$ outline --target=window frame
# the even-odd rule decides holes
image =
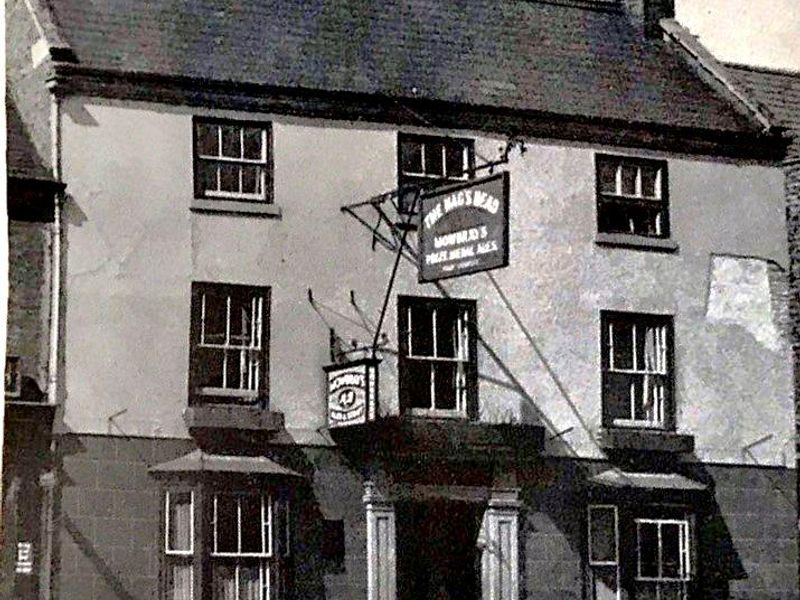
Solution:
[[[683,599],[691,597],[693,583],[697,578],[697,531],[695,510],[683,503],[641,502],[634,499],[614,500],[610,498],[590,497],[587,504],[585,563],[588,575],[588,598],[596,598],[596,578],[614,572],[617,600],[627,596],[624,591],[630,587],[629,594],[634,593],[639,585],[679,585]],[[679,545],[682,564],[682,574],[680,578],[657,578],[641,576],[641,542],[640,523],[660,523],[678,525],[682,541]],[[614,509],[616,562],[592,561],[592,528],[591,515],[593,509]],[[663,565],[659,563],[659,570],[663,569]],[[659,548],[659,561],[662,552]]]
[[[237,595],[239,591],[238,579],[240,568],[253,568],[258,566],[259,578],[260,600],[279,600],[285,597],[286,582],[291,570],[291,547],[280,540],[274,517],[280,505],[286,514],[286,525],[285,543],[291,544],[290,533],[293,521],[289,488],[283,485],[257,484],[255,490],[252,481],[233,484],[227,479],[212,483],[182,483],[178,481],[166,482],[162,485],[162,496],[160,526],[162,541],[160,545],[160,582],[159,599],[172,600],[169,582],[171,565],[177,560],[188,566],[191,574],[189,597],[193,600],[211,600],[215,586],[214,565],[227,565],[232,569],[237,582]],[[215,552],[217,541],[216,506],[218,496],[257,497],[262,498],[262,511],[265,507],[270,515],[269,531],[264,531],[262,519],[262,548],[268,552],[256,553],[240,552],[236,553]],[[192,552],[182,552],[168,551],[169,519],[169,495],[173,493],[183,493],[191,491],[191,518]],[[237,531],[237,547],[241,549],[241,531]],[[237,518],[241,520],[241,504],[237,504]]]
[[[672,233],[670,214],[669,181],[668,163],[667,159],[658,159],[606,153],[595,153],[595,191],[598,234],[602,236],[619,236],[623,238],[639,240],[644,244],[651,243],[664,243],[671,239]],[[625,203],[655,209],[655,203],[660,203],[663,219],[660,225],[661,233],[653,234],[637,232],[608,230],[603,227],[603,213],[606,204],[624,205]],[[636,187],[638,191],[632,195],[623,193],[621,189],[621,169],[624,164],[637,167]],[[655,184],[656,196],[644,196],[641,191],[641,170],[644,166],[657,168],[657,175]],[[617,163],[617,169],[614,193],[604,191],[601,176],[601,166],[604,162],[608,163],[612,162]]]
[[[674,431],[676,411],[675,386],[675,360],[674,315],[608,310],[601,310],[600,319],[601,334],[600,339],[601,361],[601,401],[603,426],[607,428],[630,429],[643,429],[657,431]],[[632,342],[632,356],[633,364],[630,369],[614,369],[612,365],[613,342],[609,327],[612,320],[625,321],[633,327],[650,325],[664,328],[667,340],[664,344],[666,374],[636,369],[635,363],[637,354],[636,342]],[[660,422],[643,419],[635,419],[635,409],[628,419],[610,417],[609,378],[611,374],[626,375],[644,379],[648,376],[657,376],[663,378],[664,388],[664,397],[661,409],[662,414]],[[630,399],[632,408],[635,400]]]
[[[400,191],[399,206],[400,213],[410,213],[413,196],[410,200],[411,193],[419,189],[426,189],[454,183],[462,183],[475,178],[475,140],[471,138],[456,137],[443,135],[409,133],[400,131],[397,136],[397,186]],[[413,142],[423,144],[423,164],[424,162],[424,149],[426,144],[443,143],[445,154],[442,158],[442,163],[444,174],[440,176],[426,173],[423,166],[423,171],[418,173],[405,171],[403,163],[403,144]],[[461,177],[452,177],[447,175],[447,164],[446,151],[448,142],[462,145],[462,161],[464,169]],[[419,207],[415,207],[418,213]]]
[[[218,202],[223,204],[227,202],[242,203],[246,205],[274,205],[274,177],[272,121],[232,119],[206,116],[194,115],[192,119],[192,149],[194,198],[201,201]],[[198,130],[201,125],[226,126],[239,127],[242,131],[247,128],[261,130],[262,144],[262,159],[250,159],[219,156],[202,155],[199,150],[199,139]],[[200,173],[200,163],[208,162],[260,167],[262,194],[251,194],[244,192],[209,191],[202,188]]]
[[[271,300],[271,287],[199,281],[191,284],[189,353],[190,357],[189,376],[189,396],[190,404],[257,404],[266,408],[269,397],[269,383]],[[230,334],[230,315],[226,313],[226,344],[204,344],[202,338],[204,327],[204,309],[203,298],[210,294],[221,296],[237,297],[242,301],[261,297],[261,327],[252,331],[260,340],[260,347],[255,349],[243,346],[227,345]],[[258,369],[255,377],[256,389],[202,386],[198,383],[204,364],[202,350],[218,350],[224,353],[229,352],[252,353],[256,355]]]
[[[648,518],[640,517],[633,519],[636,529],[636,581],[646,582],[685,583],[691,581],[692,565],[692,549],[690,519],[686,518],[682,519],[666,518]],[[676,578],[664,577],[642,577],[641,538],[641,524],[658,525],[658,541],[659,571],[663,571],[662,548],[663,548],[661,531],[664,525],[671,525],[678,526],[679,536],[679,556],[681,560],[681,569],[682,576]]]
[[[467,299],[441,298],[399,295],[397,300],[398,322],[398,364],[399,396],[401,412],[415,416],[439,418],[457,418],[476,419],[478,406],[477,355],[477,304],[475,300]],[[429,308],[433,310],[450,310],[459,314],[466,313],[466,346],[467,356],[466,360],[461,360],[457,357],[440,357],[411,354],[411,341],[413,320],[409,329],[407,315],[414,308]],[[408,364],[413,363],[428,362],[433,366],[437,363],[463,363],[465,376],[463,409],[459,408],[457,399],[455,409],[432,408],[415,407],[408,384],[408,380],[404,373],[408,373]],[[435,394],[430,398],[435,404]]]

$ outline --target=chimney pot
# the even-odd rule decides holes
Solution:
[[[662,18],[675,18],[675,0],[623,0],[626,12],[628,16],[640,34],[647,38],[655,38],[660,37],[661,31],[659,23]]]

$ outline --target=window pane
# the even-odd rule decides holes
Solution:
[[[239,600],[260,600],[260,591],[261,587],[260,572],[261,568],[259,563],[247,563],[239,565]]]
[[[656,181],[659,168],[652,165],[645,165],[641,167],[642,187],[642,196],[649,198],[657,198],[661,196],[660,191],[656,191]]]
[[[232,346],[239,346],[250,347],[254,341],[255,335],[253,328],[255,324],[253,317],[256,312],[253,298],[244,296],[231,296],[231,335],[230,342]]]
[[[235,193],[240,193],[239,178],[241,166],[234,164],[219,164],[220,174],[220,191]]]
[[[208,161],[199,161],[198,166],[198,175],[199,181],[198,186],[200,192],[211,192],[218,191],[218,183],[217,179],[218,175],[218,164]]]
[[[597,166],[597,173],[599,188],[602,193],[612,194],[616,194],[616,176],[617,164],[608,160],[598,159]]]
[[[624,195],[629,195],[631,196],[636,195],[636,180],[638,168],[635,166],[627,164],[622,164],[622,173],[621,182],[622,186],[621,193]]]
[[[411,354],[418,356],[433,356],[433,309],[428,306],[416,306],[411,309]]]
[[[657,589],[659,584],[655,582],[647,582],[637,581],[635,587],[636,591],[635,596],[635,600],[661,600],[658,594],[658,590]]]
[[[400,155],[401,165],[401,169],[403,173],[421,173],[423,168],[422,161],[422,144],[416,141],[406,140],[401,143]]]
[[[435,394],[435,408],[442,410],[453,410],[457,408],[457,364],[450,362],[437,362],[434,366]]]
[[[251,165],[241,166],[242,178],[242,193],[262,195],[261,176],[262,167]]]
[[[614,508],[608,507],[592,507],[590,511],[590,548],[591,552],[590,561],[592,562],[607,563],[616,562],[616,521]]]
[[[237,508],[238,500],[236,496],[222,495],[216,495],[217,504],[216,521],[216,552],[221,553],[236,553],[238,550],[238,519]]]
[[[192,545],[191,533],[192,509],[192,496],[190,491],[184,492],[171,492],[168,494],[169,504],[168,508],[169,512],[169,524],[167,545],[167,549],[171,551],[191,551]]]
[[[176,562],[171,560],[167,566],[166,581],[166,596],[167,600],[192,600],[192,585],[193,569],[191,563]]]
[[[265,133],[260,128],[244,128],[244,158],[255,160],[263,160],[262,147],[262,139]]]
[[[203,337],[200,343],[211,344],[223,344],[226,340],[227,318],[227,307],[228,297],[225,295],[213,294],[203,294],[205,306],[203,325]]]
[[[633,328],[632,324],[618,321],[613,321],[610,325],[610,337],[612,341],[613,351],[613,365],[614,369],[633,369]]]
[[[658,525],[654,523],[638,523],[639,533],[638,543],[639,561],[639,576],[646,578],[656,578],[659,576],[658,553]]]
[[[209,156],[218,156],[219,147],[218,138],[218,126],[204,123],[197,123],[196,127],[197,135],[197,150],[200,155]]]
[[[197,356],[197,370],[195,374],[195,379],[197,387],[214,387],[219,388],[223,387],[223,369],[225,350],[213,348],[196,348]]]
[[[630,203],[625,201],[603,200],[598,204],[598,209],[599,231],[607,233],[635,233],[635,225],[631,217],[630,210]]]
[[[222,125],[222,155],[226,157],[235,158],[241,158],[241,141],[240,136],[241,129],[239,126],[229,125]]]
[[[276,517],[274,535],[277,545],[276,551],[279,556],[288,556],[290,553],[290,525],[289,500],[285,498],[276,501]],[[344,545],[344,540],[341,541]]]
[[[631,387],[637,376],[623,373],[606,373],[604,378],[605,384],[603,392],[603,400],[606,417],[611,423],[619,419],[629,420],[632,418],[631,409]]]
[[[465,156],[466,152],[464,147],[461,143],[453,142],[448,145],[446,153],[446,161],[447,177],[460,177],[463,175],[465,167]]]
[[[678,579],[682,577],[681,561],[680,525],[666,523],[661,525],[662,551],[662,577]]]
[[[411,360],[405,363],[403,375],[408,396],[411,408],[423,408],[427,409],[432,408],[431,399],[431,363],[427,361],[419,361]]]
[[[261,496],[245,496],[241,498],[242,522],[242,553],[263,553],[264,549],[262,541],[262,527]]]
[[[448,310],[440,308],[436,313],[436,323],[437,357],[444,357],[453,358],[457,357],[458,343],[458,320],[459,312],[456,310]]]
[[[425,169],[426,174],[440,176],[444,175],[444,170],[443,154],[444,144],[441,142],[431,142],[426,144]]]
[[[212,573],[213,600],[236,600],[236,591],[235,566],[232,564],[215,561]]]
[[[618,600],[618,589],[617,566],[607,566],[605,567],[593,567],[594,593],[593,600]]]

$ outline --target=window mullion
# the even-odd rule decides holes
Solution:
[[[435,367],[435,363],[431,362],[430,365],[430,405],[432,409],[436,409],[437,405],[436,401],[435,386],[435,374],[436,370]]]
[[[658,557],[657,563],[658,565],[658,577],[660,580],[663,579],[663,552],[662,529],[663,523],[660,522],[656,524],[657,530],[657,535],[658,543],[657,541]]]
[[[237,496],[237,536],[237,553],[240,554],[242,553],[242,496]]]

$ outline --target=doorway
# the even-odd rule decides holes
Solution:
[[[398,502],[396,506],[397,564],[397,600],[481,600],[481,552],[478,546],[478,539],[485,506],[477,503],[448,500]]]

